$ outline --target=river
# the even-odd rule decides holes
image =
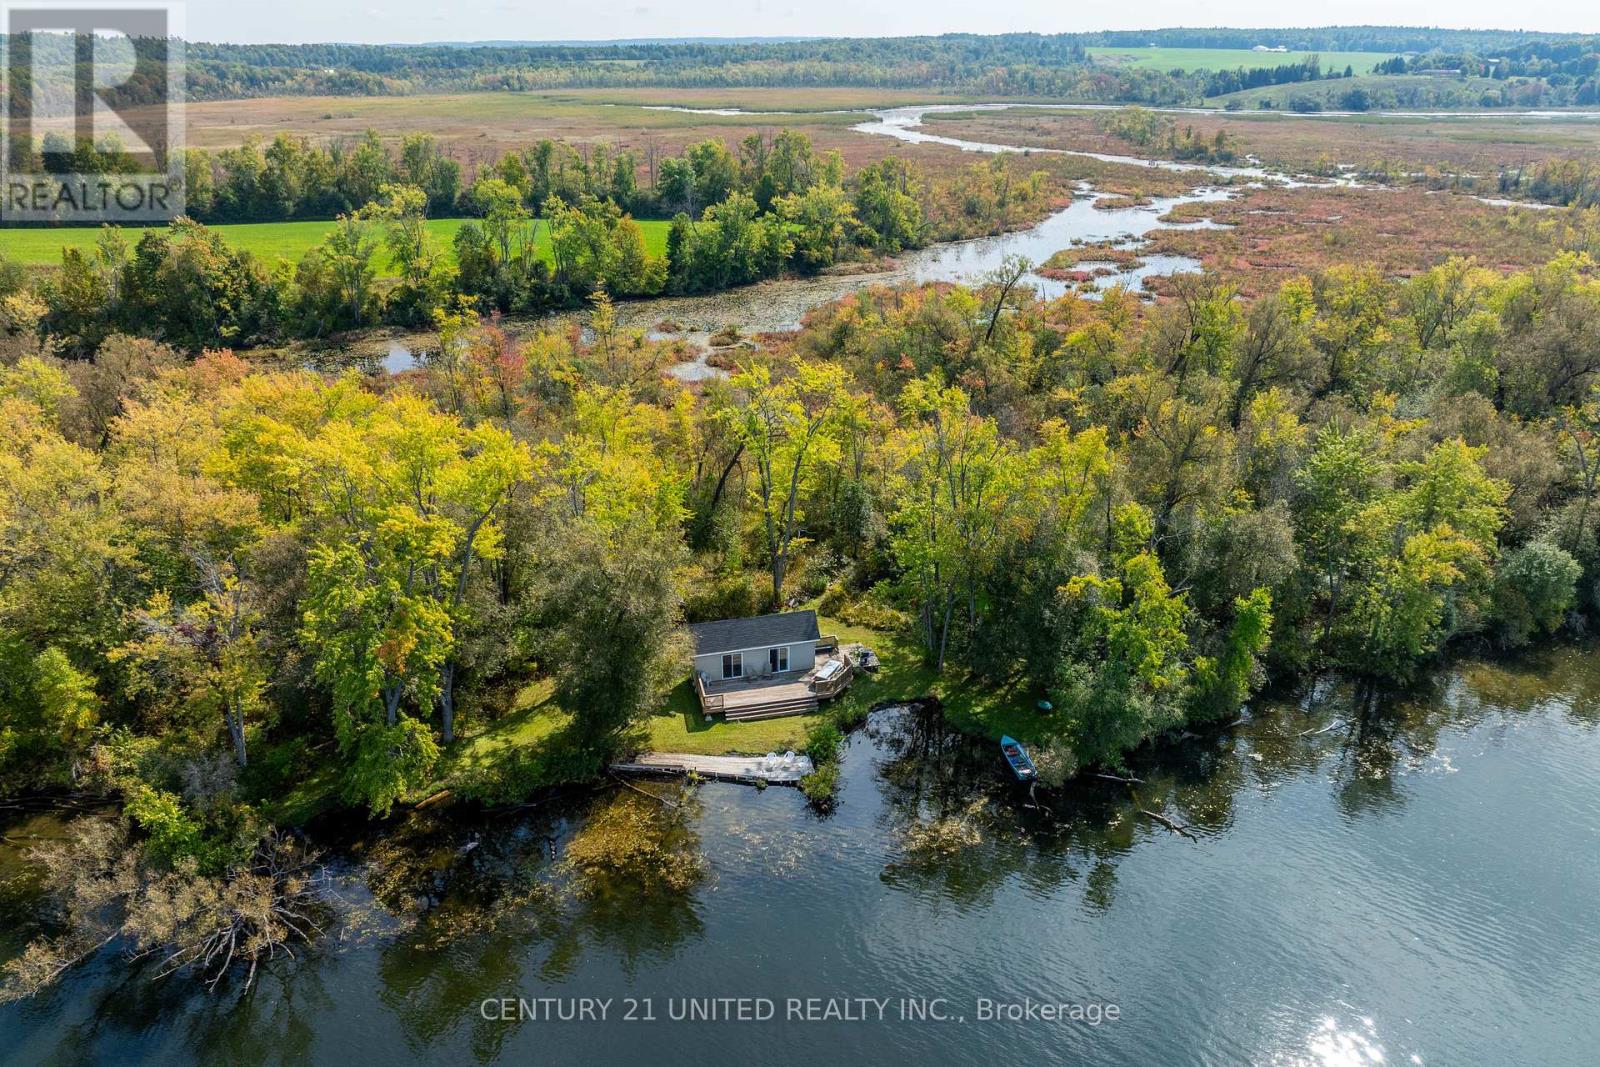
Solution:
[[[861,135],[892,138],[911,145],[938,144],[976,153],[1044,154],[1078,156],[1124,166],[1192,174],[1197,186],[1186,194],[1108,208],[1097,206],[1104,197],[1090,182],[1081,182],[1072,201],[1032,227],[996,236],[938,244],[906,253],[887,269],[816,277],[777,279],[706,296],[660,298],[619,303],[619,320],[625,328],[648,330],[665,319],[679,323],[697,357],[672,370],[682,380],[698,380],[723,373],[708,363],[703,337],[729,323],[751,332],[796,331],[806,313],[868,285],[937,282],[973,283],[1001,267],[1007,257],[1022,256],[1037,265],[1074,244],[1106,243],[1135,251],[1158,229],[1216,227],[1208,220],[1180,223],[1162,221],[1175,206],[1229,200],[1237,187],[1270,184],[1292,187],[1359,184],[1349,176],[1323,177],[1289,174],[1262,166],[1198,163],[1006,143],[970,141],[929,132],[924,122],[927,115],[1064,106],[1019,103],[919,104],[859,111],[864,120],[850,127]],[[1200,271],[1201,261],[1185,256],[1149,255],[1127,265],[1101,264],[1101,275],[1079,285],[1030,272],[1025,279],[1043,298],[1056,298],[1072,288],[1092,297],[1115,285],[1141,290],[1147,278]],[[416,366],[412,339],[391,342],[375,362],[393,374]],[[785,115],[793,112],[645,105],[643,109],[729,116]],[[1600,112],[1517,112],[1521,117],[1584,120],[1600,117]],[[1109,110],[1111,105],[1071,105],[1072,109]],[[1477,113],[1455,115],[1469,122]]]
[[[1085,157],[1118,165],[1193,174],[1197,187],[1184,195],[1104,208],[1097,205],[1105,197],[1088,182],[1081,182],[1072,201],[1032,227],[996,236],[938,244],[909,252],[887,269],[815,277],[777,279],[706,296],[655,298],[618,304],[619,321],[625,328],[647,330],[665,319],[680,324],[695,358],[672,369],[680,379],[693,381],[722,374],[708,362],[704,337],[731,322],[750,332],[796,331],[807,313],[865,286],[931,282],[973,283],[1001,267],[1007,257],[1022,256],[1037,265],[1074,244],[1106,243],[1135,251],[1158,229],[1216,227],[1210,220],[1180,223],[1162,221],[1175,206],[1229,200],[1237,187],[1270,184],[1292,187],[1359,184],[1349,176],[1323,177],[1289,174],[1258,165],[1209,164],[961,139],[929,132],[924,121],[929,114],[1063,107],[1021,103],[971,103],[967,104],[928,104],[859,111],[864,120],[850,128],[862,135],[891,138],[911,145],[938,144],[976,153],[1034,153]],[[1074,288],[1090,297],[1119,284],[1139,292],[1147,278],[1199,272],[1201,261],[1185,256],[1147,255],[1130,264],[1086,264],[1105,268],[1098,277],[1076,285],[1030,272],[1024,280],[1044,298],[1055,298]],[[389,341],[374,362],[393,374],[414,367],[416,339]],[[644,105],[644,109],[727,116],[796,114],[792,112]],[[1600,119],[1600,112],[1517,112],[1520,117],[1583,120]],[[1108,110],[1110,105],[1072,105],[1073,109]],[[1488,199],[1487,204],[1540,207]],[[1477,112],[1455,115],[1469,122]],[[1487,113],[1484,117],[1508,117],[1507,113]],[[1427,113],[1397,113],[1425,118]]]
[[[1600,981],[1600,791],[1600,666],[1593,645],[1545,650],[1510,663],[1459,662],[1410,695],[1373,696],[1334,681],[1257,702],[1239,724],[1171,742],[1132,760],[1138,799],[1114,782],[1084,782],[1031,809],[989,746],[955,736],[927,713],[882,710],[847,745],[840,804],[830,816],[815,815],[795,790],[707,784],[689,805],[681,847],[704,857],[707,877],[689,893],[644,896],[621,885],[597,900],[565,898],[545,838],[562,853],[594,806],[640,800],[621,790],[522,812],[417,814],[386,837],[343,850],[339,884],[352,901],[382,900],[364,934],[271,967],[252,993],[207,995],[182,978],[153,984],[109,950],[34,1002],[0,1008],[1,1058],[18,1063],[654,1063],[761,1062],[1436,1065],[1590,1064],[1600,1033],[1591,998]],[[487,1021],[505,998],[610,998],[609,1021]],[[980,1002],[1095,1004],[1102,1022],[979,1021]],[[671,1021],[685,998],[768,998],[773,1021]],[[15,890],[0,905],[7,928],[26,923],[27,896]],[[813,1005],[790,998],[887,998],[882,1022],[870,1003]],[[1137,813],[1158,809],[1195,836],[1182,838]],[[627,997],[656,1021],[622,1021]],[[944,1021],[901,1019],[907,1001]]]
[[[1219,202],[1234,195],[1223,183],[1275,183],[1293,185],[1327,182],[1277,174],[1263,168],[1186,163],[1084,152],[1068,152],[1017,145],[965,141],[929,134],[920,129],[928,113],[1002,109],[1021,105],[979,104],[975,105],[923,105],[868,111],[870,118],[852,128],[865,135],[890,137],[910,143],[937,143],[983,153],[1014,152],[1078,155],[1118,164],[1193,173],[1200,182],[1190,193],[1112,207],[1097,206],[1104,197],[1089,182],[1081,182],[1072,201],[1031,227],[995,236],[937,244],[906,253],[887,269],[805,278],[777,279],[706,296],[654,298],[618,304],[619,321],[627,328],[648,330],[663,319],[679,323],[691,338],[698,357],[673,369],[683,380],[697,380],[721,373],[704,361],[709,352],[697,340],[731,322],[750,332],[797,331],[805,314],[865,286],[933,282],[973,282],[1000,268],[1007,258],[1020,255],[1036,265],[1071,245],[1106,243],[1134,249],[1154,230],[1216,227],[1207,220],[1179,223],[1161,221],[1174,208],[1183,204]],[[1147,278],[1200,271],[1200,260],[1185,256],[1151,255],[1129,265],[1105,264],[1103,274],[1077,287],[1088,296],[1118,284],[1138,290]],[[416,366],[415,352],[409,342],[392,341],[377,362],[395,374]],[[1074,284],[1029,272],[1025,279],[1043,298],[1059,297]],[[648,109],[723,115],[745,114],[730,108],[699,109],[652,106]]]

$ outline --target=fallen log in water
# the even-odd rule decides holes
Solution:
[[[616,782],[641,795],[658,802],[669,808],[676,809],[677,804],[634,785],[617,774],[610,775]]]
[[[1178,834],[1192,841],[1199,840],[1189,829],[1174,822],[1167,817],[1157,812],[1141,808],[1140,813],[1163,826],[1170,831]]]
[[[1123,777],[1109,773],[1101,772],[1094,776],[1099,779],[1116,782],[1127,785],[1133,785],[1144,784],[1142,779],[1134,777]]]

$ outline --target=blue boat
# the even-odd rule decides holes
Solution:
[[[1018,781],[1031,782],[1037,780],[1037,771],[1025,748],[1011,737],[1003,736],[1000,741],[1002,753]]]

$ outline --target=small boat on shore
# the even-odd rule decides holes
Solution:
[[[1000,741],[1001,751],[1017,780],[1021,782],[1032,782],[1037,780],[1037,771],[1025,748],[1011,737],[1003,736]]]

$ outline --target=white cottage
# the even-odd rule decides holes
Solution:
[[[705,714],[722,714],[728,719],[759,718],[816,711],[818,701],[835,695],[849,684],[853,672],[851,661],[835,639],[821,637],[815,612],[810,610],[704,623],[689,627],[694,646],[694,684]]]
[[[803,674],[813,668],[817,644],[821,636],[815,611],[806,610],[747,618],[700,623],[689,627],[694,644],[695,668],[706,682],[764,678],[790,674]]]

